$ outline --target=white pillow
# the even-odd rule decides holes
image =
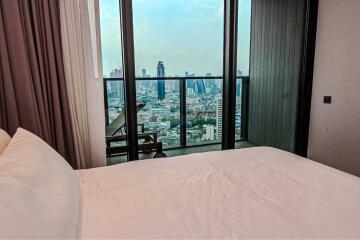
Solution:
[[[9,143],[11,139],[11,138],[4,130],[0,129],[0,154],[2,154],[2,153]]]
[[[16,133],[7,147],[0,157],[0,239],[5,238],[56,238],[60,239],[69,238],[76,238],[78,223],[80,197],[79,184],[75,173],[68,163],[55,151],[41,139],[29,132],[23,129],[18,129]]]

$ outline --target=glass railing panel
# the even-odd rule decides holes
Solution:
[[[235,117],[235,140],[241,140],[241,126],[242,122],[241,122],[242,104],[242,79],[240,78],[238,78],[236,82],[236,98]]]
[[[107,94],[107,103],[108,109],[107,107],[108,115],[108,124],[111,124],[119,115],[124,114],[125,101],[124,100],[124,84],[123,80],[107,80],[106,82]]]
[[[105,94],[105,107],[106,129],[105,128],[106,136],[107,148],[111,147],[126,147],[127,143],[126,140],[126,132],[125,109],[124,82],[122,79],[106,79],[104,82],[104,88],[106,88]],[[118,155],[115,157],[108,158],[108,164],[113,164],[127,161],[127,152],[126,148],[110,155]]]
[[[136,90],[137,102],[142,106],[138,110],[137,114],[138,126],[138,133],[144,137],[139,139],[139,144],[150,142],[153,142],[155,137],[156,142],[161,142],[163,149],[171,148],[180,146],[180,99],[179,80],[136,80]],[[151,139],[147,138],[148,135]]]
[[[186,79],[186,139],[187,145],[200,145],[219,142],[221,141],[222,129],[222,79]]]

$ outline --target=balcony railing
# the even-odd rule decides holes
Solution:
[[[136,78],[137,86],[137,101],[143,103],[144,107],[138,111],[138,122],[142,127],[142,131],[159,133],[158,141],[162,141],[165,149],[182,148],[193,146],[213,144],[221,143],[222,114],[222,77],[208,76],[204,77],[192,76],[186,77],[142,77]],[[113,121],[119,114],[123,114],[125,101],[124,102],[123,78],[104,78],[105,116],[107,125]],[[249,77],[245,76],[239,76],[237,80],[236,88],[237,92],[235,123],[236,127],[235,136],[236,141],[247,140]]]

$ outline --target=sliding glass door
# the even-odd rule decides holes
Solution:
[[[221,142],[221,109],[222,100],[223,29],[224,21],[223,0],[196,1],[192,0],[185,1],[181,0],[155,0],[151,1],[133,0],[134,45],[135,49],[136,83],[137,103],[144,105],[142,109],[138,111],[138,122],[141,126],[142,134],[152,134],[148,137],[150,142],[155,138],[161,144],[163,149]],[[146,144],[145,139],[139,144]]]
[[[235,140],[239,141],[247,139],[247,126],[248,108],[249,80],[250,48],[250,44],[251,10],[251,0],[238,0],[238,19],[237,40],[238,44],[237,47],[237,63],[236,96],[235,129]],[[238,144],[237,147],[241,147],[244,145]]]
[[[122,156],[127,150],[126,139],[136,137],[141,158],[161,157],[164,150],[197,146],[209,146],[216,143],[220,150],[223,139],[223,130],[227,128],[224,122],[224,102],[231,102],[224,96],[224,53],[225,39],[229,40],[224,32],[226,13],[224,6],[228,0],[209,0],[205,1],[193,0],[100,0],[105,92],[105,101],[107,126],[107,140],[110,154]],[[246,112],[246,95],[242,94],[248,88],[249,78],[250,0],[239,0],[239,20],[238,37],[237,76],[233,79],[226,79],[227,83],[236,80],[236,104],[231,100],[235,115],[235,132],[230,134],[237,140],[246,140],[247,123]],[[136,94],[136,113],[130,122],[136,121],[137,135],[127,136],[125,110],[128,105],[124,96],[129,90]],[[124,88],[124,81],[134,81],[136,87],[130,89]],[[127,48],[126,54],[122,53],[121,46],[125,44],[133,48],[133,52]],[[113,128],[117,129],[121,125],[121,131],[111,132]],[[126,62],[134,60],[134,68]],[[124,79],[124,71],[131,79]],[[110,151],[114,146],[115,152]],[[124,17],[126,22],[121,22]]]
[[[113,164],[127,161],[126,121],[125,114],[125,106],[124,83],[123,69],[122,52],[121,29],[119,7],[119,0],[100,0],[100,21],[103,65],[104,93],[106,128],[107,155],[114,155],[108,158],[108,164]]]

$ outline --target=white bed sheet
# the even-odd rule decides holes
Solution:
[[[223,238],[360,238],[360,178],[351,175],[301,157],[276,149],[265,147],[253,148],[196,154],[164,159],[156,159],[132,162],[109,167],[77,171],[83,200],[82,219],[80,234],[81,238],[135,238],[140,239]]]

